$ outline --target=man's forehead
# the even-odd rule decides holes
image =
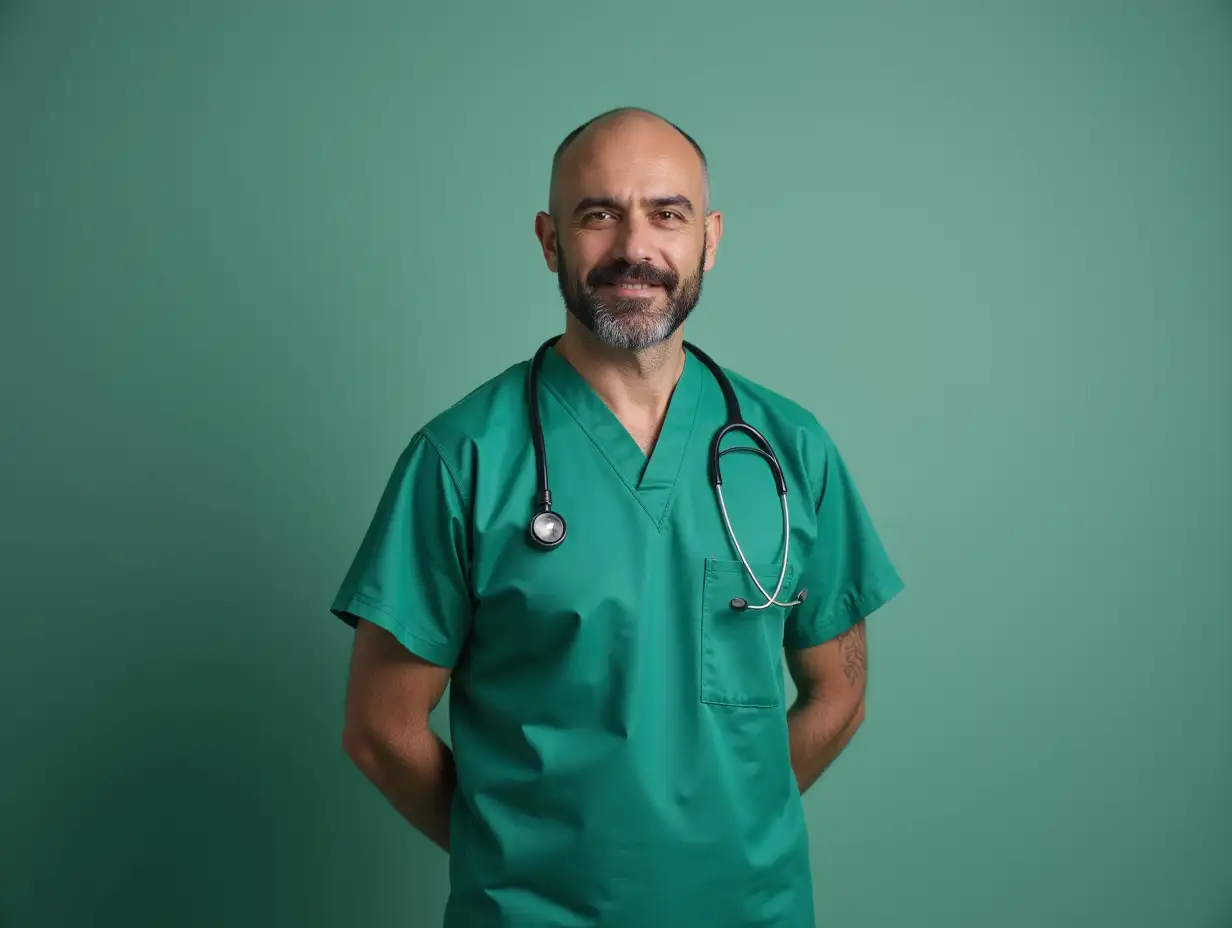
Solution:
[[[703,172],[700,157],[688,140],[667,123],[640,114],[611,120],[588,127],[563,154],[558,178],[562,191],[570,196],[598,194],[615,196],[653,193],[665,195],[687,193],[701,188]]]
[[[595,186],[608,186],[612,188],[603,192],[615,195],[624,192],[647,192],[647,187],[679,186],[696,182],[697,171],[690,171],[678,161],[654,152],[627,153],[609,150],[597,157],[582,162],[573,173],[574,188],[587,188]]]

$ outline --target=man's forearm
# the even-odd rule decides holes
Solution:
[[[788,723],[791,765],[801,793],[805,792],[822,774],[847,745],[862,722],[864,714],[864,704],[862,699],[853,711],[850,706],[837,702],[807,701],[797,702],[788,712]]]
[[[370,743],[366,747],[362,761],[356,760],[359,767],[403,817],[441,849],[449,853],[450,810],[456,786],[456,771],[452,751],[429,727],[396,743]]]

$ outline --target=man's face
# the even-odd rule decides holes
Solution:
[[[686,139],[658,120],[633,118],[601,128],[576,140],[560,166],[552,226],[540,225],[550,268],[554,265],[565,307],[606,345],[629,350],[645,349],[670,337],[692,312],[700,297],[704,272],[711,267],[719,233],[718,214],[706,217],[704,181],[700,160]]]

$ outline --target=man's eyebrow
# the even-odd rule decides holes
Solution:
[[[593,209],[602,208],[614,210],[622,210],[626,208],[628,203],[609,196],[596,196],[584,198],[578,202],[573,211],[575,215],[579,213]],[[691,215],[695,212],[692,202],[688,197],[681,195],[669,195],[657,197],[645,198],[641,201],[643,206],[655,208],[672,207],[678,207]]]
[[[574,209],[574,214],[598,208],[604,208],[614,210],[620,210],[624,208],[624,203],[612,197],[603,196],[585,197],[577,203]]]
[[[680,195],[670,195],[661,197],[651,198],[643,201],[644,204],[657,208],[668,207],[679,207],[691,215],[695,211],[692,203],[686,196]]]

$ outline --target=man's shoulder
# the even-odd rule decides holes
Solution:
[[[519,360],[491,376],[436,413],[424,424],[423,429],[439,439],[456,435],[477,436],[491,430],[494,425],[503,425],[511,413],[525,411],[528,360]]]
[[[800,432],[815,440],[824,440],[826,431],[817,415],[799,400],[735,370],[724,367],[724,372],[727,376],[740,403],[743,417],[751,424],[761,423],[766,428],[776,432]]]
[[[743,419],[758,430],[769,440],[785,470],[793,470],[809,487],[811,492],[818,493],[831,456],[832,439],[821,419],[801,401],[737,371],[723,368],[739,401]]]
[[[484,446],[495,442],[506,444],[512,441],[529,440],[529,429],[526,411],[526,390],[529,361],[524,359],[509,365],[480,383],[446,407],[433,414],[418,430],[418,434],[431,443],[457,476],[462,477],[470,471],[479,452]]]

